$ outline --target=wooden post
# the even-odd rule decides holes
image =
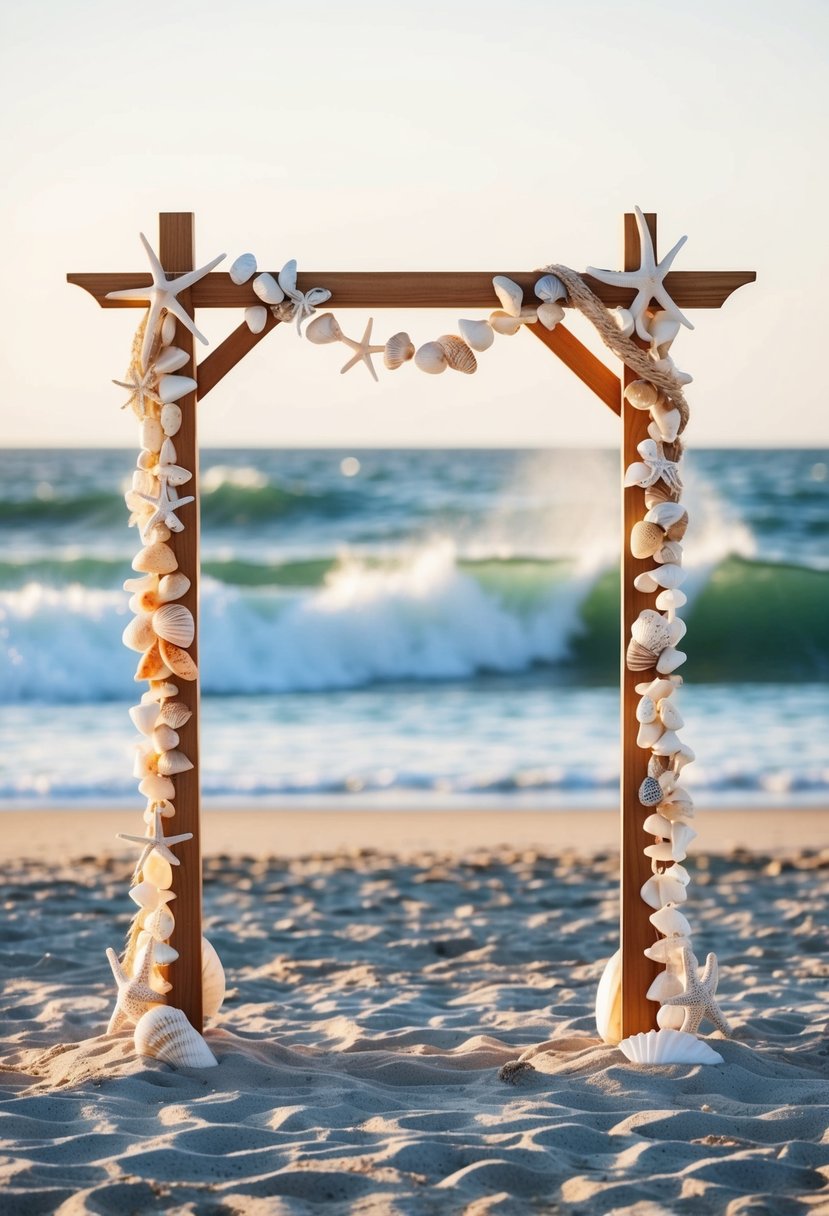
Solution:
[[[173,868],[173,890],[177,897],[170,908],[176,920],[170,943],[180,957],[165,970],[172,987],[166,1002],[181,1009],[198,1032],[202,1031],[202,878],[200,833],[199,682],[177,681],[180,697],[193,712],[188,722],[178,729],[181,749],[193,763],[193,769],[175,776],[175,816],[171,823],[170,833],[192,832],[193,840],[174,847],[181,864]],[[195,391],[179,401],[183,423],[174,438],[178,464],[192,471],[192,479],[179,493],[194,496],[195,501],[182,509],[183,532],[173,534],[168,542],[176,554],[179,569],[190,579],[190,588],[181,601],[192,613],[197,628],[189,652],[198,664],[198,606],[200,535],[200,502],[199,459],[196,416],[197,395]],[[159,258],[168,276],[195,268],[194,221],[193,213],[161,213],[159,219]],[[189,354],[189,362],[178,373],[196,379],[195,338],[179,321],[174,344]],[[194,316],[190,290],[177,297],[190,316]]]
[[[622,955],[622,1037],[654,1029],[657,1005],[644,995],[660,968],[642,953],[659,936],[648,920],[651,910],[641,897],[640,888],[651,875],[651,861],[642,851],[652,840],[642,830],[646,814],[638,799],[638,790],[647,772],[648,752],[637,746],[638,723],[635,715],[639,698],[634,685],[657,674],[629,672],[625,659],[631,626],[643,609],[653,608],[653,597],[639,591],[633,586],[635,577],[653,563],[632,557],[629,538],[633,525],[645,515],[644,491],[638,487],[622,488],[621,633],[621,842],[620,939]],[[649,412],[632,408],[622,397],[621,479],[629,463],[640,459],[636,446],[648,436]],[[625,270],[637,269],[640,264],[640,242],[634,214],[624,215],[623,257]],[[645,218],[656,250],[656,214],[646,214]],[[622,390],[639,376],[625,365]]]

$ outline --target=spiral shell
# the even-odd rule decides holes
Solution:
[[[630,551],[635,558],[642,559],[653,556],[665,543],[665,533],[658,524],[643,520],[637,522],[632,528],[630,538]]]
[[[192,643],[195,632],[194,620],[190,611],[183,605],[176,603],[170,603],[162,606],[152,615],[152,626],[157,636],[180,647],[185,648]]]
[[[444,350],[449,367],[465,374],[473,374],[477,369],[477,361],[471,348],[459,337],[455,335],[443,335],[438,339],[438,343]]]
[[[410,337],[406,332],[402,331],[391,336],[385,344],[383,358],[385,367],[390,370],[395,370],[414,357],[415,349]]]
[[[197,666],[188,652],[176,644],[161,637],[158,644],[160,654],[172,673],[187,681],[197,680],[198,672]]]
[[[175,1067],[204,1068],[216,1066],[218,1062],[203,1038],[190,1024],[182,1011],[172,1006],[158,1005],[150,1009],[139,1018],[134,1034],[136,1052],[142,1056],[158,1059]]]

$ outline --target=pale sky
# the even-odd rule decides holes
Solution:
[[[144,271],[140,229],[156,244],[159,210],[194,210],[198,262],[251,250],[268,270],[295,256],[301,269],[528,270],[559,260],[576,269],[619,266],[620,214],[636,205],[659,214],[661,253],[687,232],[675,269],[756,269],[759,277],[718,311],[695,311],[671,353],[692,374],[690,446],[829,444],[823,291],[829,283],[827,148],[829,7],[824,0],[756,0],[502,1],[299,3],[265,0],[146,2],[34,0],[4,7],[0,37],[4,249],[2,438],[6,444],[131,446],[137,436],[111,378],[123,376],[138,311],[101,311],[87,294],[65,284],[66,271]],[[374,383],[361,366],[340,377],[346,348],[313,346],[279,326],[199,407],[203,445],[612,445],[618,441],[618,420],[529,334],[497,339],[473,377],[424,375],[411,365]],[[455,314],[415,311],[373,314],[379,340],[404,327],[418,344],[457,328]],[[204,309],[196,320],[214,347],[242,317]],[[337,314],[346,333],[359,337],[369,314],[348,309]]]

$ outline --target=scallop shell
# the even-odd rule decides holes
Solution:
[[[511,336],[517,333],[521,325],[521,320],[507,312],[496,310],[491,313],[488,319],[488,323],[494,332],[504,335]]]
[[[632,639],[628,644],[626,655],[626,664],[629,670],[634,671],[643,671],[651,669],[655,666],[657,659],[657,655],[650,651],[634,640]]]
[[[194,619],[190,611],[183,605],[176,603],[163,604],[152,616],[152,627],[157,636],[180,647],[185,648],[192,643],[195,633]]]
[[[459,319],[458,325],[463,338],[471,349],[478,352],[482,352],[488,349],[493,344],[495,335],[493,330],[488,321],[464,319]]]
[[[654,875],[645,882],[641,888],[640,893],[642,900],[649,906],[655,909],[659,909],[669,902],[673,904],[687,901],[687,894],[684,884],[672,877],[668,877],[668,870],[666,873]],[[649,957],[655,957],[646,951]],[[655,961],[667,961],[665,959]]]
[[[656,704],[652,698],[648,696],[643,696],[637,705],[636,714],[637,721],[643,724],[649,724],[654,722],[657,714]]]
[[[140,550],[132,562],[132,567],[135,571],[156,574],[163,574],[170,573],[177,569],[177,561],[173,550],[162,542],[156,542]]]
[[[129,716],[133,723],[140,732],[145,735],[150,735],[153,731],[158,715],[158,704],[142,703],[129,709]]]
[[[661,722],[664,727],[669,730],[679,730],[685,725],[684,720],[676,706],[669,698],[663,698],[659,703],[657,711]]]
[[[416,366],[422,371],[432,374],[439,374],[445,371],[448,366],[447,354],[438,342],[427,342],[418,349],[414,357]]]
[[[603,1042],[616,1045],[622,1036],[621,1021],[621,951],[617,951],[608,961],[605,967],[597,990],[595,1012],[597,1031]]]
[[[557,324],[564,319],[564,309],[561,304],[554,302],[546,302],[539,305],[536,311],[537,318],[545,328],[550,331],[554,330]]]
[[[659,613],[651,609],[644,609],[631,626],[631,634],[633,639],[646,649],[657,654],[669,644],[670,632],[670,623]]]
[[[182,412],[180,406],[171,402],[162,406],[160,417],[161,425],[165,435],[169,437],[176,434],[180,429],[182,422]]]
[[[244,320],[250,332],[254,334],[262,333],[268,321],[268,309],[262,305],[249,305],[244,312]]]
[[[162,375],[158,383],[158,394],[163,405],[175,402],[197,389],[197,381],[191,377],[176,375]]]
[[[172,673],[187,681],[197,680],[198,672],[197,666],[188,652],[177,645],[162,638],[159,642],[159,651],[164,661],[169,667]]]
[[[206,1018],[213,1017],[220,1009],[224,999],[226,990],[225,974],[218,953],[208,939],[202,937],[202,997],[203,1013]]]
[[[238,256],[232,264],[229,270],[229,274],[233,283],[237,285],[241,285],[247,282],[256,273],[257,267],[256,257],[253,254],[248,252]]]
[[[639,748],[650,750],[663,732],[662,724],[657,721],[649,723],[643,723],[639,726],[636,743]]]
[[[629,1037],[619,1043],[619,1049],[630,1062],[640,1064],[666,1065],[679,1064],[708,1064],[723,1063],[723,1057],[706,1043],[690,1034],[672,1028],[663,1028],[657,1031],[652,1030]]]
[[[660,391],[655,385],[645,380],[640,379],[632,382],[625,388],[624,395],[625,400],[634,408],[640,410],[648,410],[662,398]]]
[[[657,664],[657,671],[661,674],[669,674],[686,661],[688,655],[670,645],[661,652]]]
[[[124,629],[122,635],[122,641],[125,646],[131,649],[142,653],[150,648],[155,643],[155,635],[152,623],[152,618],[146,615],[140,615],[133,618]]]
[[[172,799],[175,795],[175,788],[173,782],[167,777],[156,773],[149,775],[142,779],[139,785],[139,792],[148,798],[157,801]]]
[[[141,1056],[154,1058],[169,1064],[176,1068],[206,1068],[216,1066],[218,1062],[203,1038],[190,1024],[182,1011],[172,1006],[159,1005],[150,1009],[139,1018],[134,1034],[135,1050]]]
[[[157,752],[169,752],[176,748],[180,741],[179,734],[171,727],[166,724],[162,723],[155,728],[152,734],[152,742],[154,747]]]
[[[519,317],[521,313],[523,300],[523,289],[506,276],[496,275],[492,281],[494,290],[505,312],[514,317]]]
[[[653,556],[665,543],[665,532],[657,524],[642,520],[634,525],[630,535],[630,551],[635,558],[642,559]]]
[[[141,432],[141,448],[153,452],[159,452],[164,439],[164,436],[160,421],[152,417],[147,417],[142,421]]]
[[[258,275],[253,281],[253,291],[264,304],[272,306],[281,303],[285,297],[285,293],[271,274],[266,272]]]
[[[415,349],[410,337],[406,332],[402,331],[391,336],[385,344],[383,359],[387,369],[395,370],[414,357]]]
[[[141,657],[137,666],[134,678],[136,682],[147,680],[163,679],[172,673],[165,663],[161,656],[158,643],[154,643]]]
[[[161,328],[161,341],[163,345],[169,345],[174,341],[176,333],[176,319],[173,314],[167,313],[164,317]]]
[[[656,806],[663,800],[663,794],[660,786],[658,780],[648,776],[644,779],[639,788],[638,795],[640,803],[644,806]]]
[[[172,884],[172,867],[168,860],[153,850],[142,867],[142,878],[162,890],[168,890]]]
[[[477,369],[477,361],[471,348],[459,337],[455,335],[442,335],[438,340],[438,344],[443,348],[449,367],[464,374],[473,374]]]
[[[158,763],[158,771],[161,776],[172,776],[176,774],[188,771],[193,768],[193,764],[185,754],[180,751],[174,749],[163,753],[159,756]]]
[[[184,702],[176,701],[165,701],[162,705],[158,714],[158,719],[172,728],[177,729],[186,724],[192,716],[192,711]]]
[[[534,290],[536,297],[543,302],[557,302],[567,298],[567,291],[561,279],[554,274],[548,273],[543,276],[535,283]]]
[[[669,902],[650,915],[649,919],[651,924],[660,932],[667,936],[677,936],[690,937],[691,933],[690,925],[686,918],[675,906],[673,902]]]
[[[305,330],[305,337],[314,344],[326,344],[338,341],[342,338],[342,330],[334,314],[329,312],[320,314],[310,321]]]

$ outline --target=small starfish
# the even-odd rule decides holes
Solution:
[[[174,836],[165,837],[163,828],[162,817],[159,808],[154,808],[153,833],[148,836],[138,836],[121,833],[116,834],[119,838],[143,847],[143,851],[135,868],[135,873],[140,872],[154,849],[172,865],[179,865],[180,861],[172,852],[169,846],[191,840],[193,833],[186,833]]]
[[[145,301],[150,304],[141,351],[141,365],[146,367],[160,317],[163,310],[174,315],[189,331],[203,343],[207,345],[207,340],[196,327],[194,322],[176,297],[210,272],[226,255],[220,255],[204,267],[187,272],[174,279],[168,280],[159,260],[143,233],[139,236],[150,260],[153,284],[144,288],[131,288],[108,293],[106,298]]]
[[[687,240],[687,236],[683,236],[663,259],[657,265],[650,233],[640,208],[634,208],[640,236],[641,256],[641,267],[634,271],[610,271],[588,267],[586,272],[602,283],[636,290],[637,294],[628,309],[634,319],[636,332],[639,337],[650,344],[651,336],[646,326],[646,310],[653,299],[657,300],[665,314],[690,329],[694,328],[693,324],[683,315],[664,287],[663,281],[671,267],[677,253]]]
[[[107,1035],[116,1033],[127,1022],[137,1023],[142,1014],[152,1005],[157,1005],[162,1003],[157,992],[149,984],[150,975],[153,964],[154,943],[151,939],[136,957],[135,974],[131,977],[127,975],[118,959],[116,952],[111,948],[107,949],[106,955],[118,987],[116,1003],[107,1028]]]
[[[143,534],[149,534],[157,525],[164,525],[174,532],[183,532],[184,526],[177,517],[176,512],[184,506],[195,501],[193,495],[180,498],[175,496],[175,492],[164,477],[159,477],[159,493],[155,496],[138,493],[138,497],[154,505],[155,509],[153,513],[143,524]]]
[[[629,464],[625,474],[624,484],[628,486],[635,485],[645,488],[653,486],[661,477],[673,492],[681,492],[683,484],[679,475],[678,464],[666,458],[661,444],[650,438],[643,441],[636,447],[643,460]]]
[[[285,263],[278,275],[278,282],[287,299],[271,309],[280,321],[296,320],[298,332],[301,336],[301,322],[315,313],[316,307],[326,302],[331,296],[331,292],[324,288],[311,288],[306,294],[296,288],[297,266],[296,260],[292,259]]]
[[[730,1028],[715,999],[718,980],[718,967],[716,954],[712,953],[707,954],[705,967],[700,975],[698,961],[690,948],[686,946],[683,951],[683,958],[685,973],[685,991],[677,995],[664,999],[662,1005],[685,1007],[686,1011],[681,1030],[693,1034],[698,1031],[701,1021],[706,1018],[725,1035],[730,1034]]]
[[[111,381],[116,385],[130,391],[130,396],[121,408],[125,409],[131,407],[137,418],[141,421],[145,418],[147,401],[157,404],[161,404],[158,394],[158,383],[154,366],[150,366],[146,372],[142,372],[140,366],[134,362],[127,371],[128,381],[124,382],[116,380]]]
[[[370,317],[362,338],[359,342],[342,335],[340,340],[355,352],[354,356],[340,369],[342,375],[360,362],[365,364],[376,382],[378,378],[370,357],[374,354],[382,354],[385,349],[385,345],[371,345],[371,334],[374,320]]]

